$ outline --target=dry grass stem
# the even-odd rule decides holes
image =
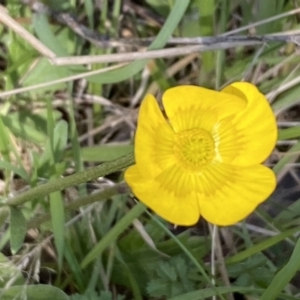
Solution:
[[[30,86],[21,88],[19,88],[4,92],[0,93],[0,98],[9,96],[22,93],[27,92],[41,88],[49,87],[50,86],[61,83],[75,80],[95,75],[103,73],[123,67],[127,64],[125,63],[121,64],[120,64],[109,67],[83,73],[66,77],[61,79],[51,81],[40,84]]]
[[[24,40],[27,42],[34,48],[42,55],[51,59],[56,57],[56,54],[51,50],[47,47],[34,36],[25,29],[17,22],[11,17],[8,15],[6,10],[1,4],[0,6],[0,22],[1,22],[6,26],[12,30],[17,34]]]
[[[58,66],[65,65],[76,65],[96,63],[103,63],[131,61],[141,59],[169,58],[178,56],[187,55],[196,52],[208,51],[215,50],[226,49],[235,47],[244,46],[257,45],[263,43],[260,41],[254,41],[243,41],[234,43],[226,42],[218,44],[208,46],[204,45],[197,45],[177,47],[165,49],[149,51],[139,52],[132,52],[111,54],[101,55],[80,56],[62,57],[52,59],[51,63]]]

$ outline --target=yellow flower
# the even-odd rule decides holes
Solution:
[[[125,179],[138,199],[149,207],[160,216],[172,223],[180,225],[194,225],[201,216],[211,223],[218,225],[231,225],[242,220],[248,215],[274,191],[276,184],[275,174],[268,168],[261,164],[271,153],[275,145],[277,137],[277,129],[275,117],[264,95],[260,93],[256,87],[250,83],[236,82],[219,92],[195,86],[180,86],[168,89],[163,95],[162,100],[167,118],[161,111],[155,98],[151,95],[147,95],[141,104],[135,141],[135,154],[136,164],[125,171]]]

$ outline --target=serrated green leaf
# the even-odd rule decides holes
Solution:
[[[164,262],[159,261],[151,267],[155,270],[157,278],[153,278],[147,285],[147,290],[148,294],[152,297],[164,297],[168,299],[177,295],[194,290],[197,284],[188,275],[194,271],[189,262],[181,256],[176,256]]]
[[[22,246],[27,230],[26,220],[22,212],[19,208],[11,207],[10,208],[10,238],[11,250],[14,255]]]
[[[207,299],[217,295],[216,292],[220,295],[237,292],[238,293],[248,295],[261,295],[264,290],[265,289],[260,289],[249,287],[235,287],[231,286],[233,287],[220,287],[201,289],[188,293],[183,294],[179,296],[170,298],[167,300],[196,300]],[[280,294],[278,298],[278,300],[296,300],[299,298],[296,296],[292,296],[285,294]],[[256,299],[261,299],[256,297]]]

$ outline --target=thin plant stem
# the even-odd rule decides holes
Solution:
[[[107,162],[95,167],[82,171],[76,173],[67,177],[52,180],[44,184],[42,184],[27,191],[12,198],[7,200],[6,205],[13,206],[21,205],[34,199],[38,198],[43,197],[53,192],[62,190],[66,188],[71,186],[75,186],[100,177],[113,173],[122,169],[128,167],[134,163],[134,154],[130,153],[115,160]]]

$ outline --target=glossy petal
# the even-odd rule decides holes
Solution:
[[[156,175],[173,163],[174,163],[173,145],[174,133],[171,127],[164,117],[155,98],[151,95],[147,95],[142,102],[139,113],[136,135],[135,136],[135,158],[138,166],[141,171],[151,177]]]
[[[268,156],[273,149],[276,141],[277,131],[275,118],[269,105],[265,98],[253,85],[246,83],[234,83],[220,92],[213,91],[193,86],[182,86],[170,89],[162,97],[168,120],[165,119],[154,97],[148,95],[141,105],[135,142],[136,165],[129,168],[125,173],[125,179],[136,196],[159,215],[172,223],[180,225],[192,225],[196,223],[201,215],[208,221],[217,225],[231,225],[241,220],[247,216],[261,203],[268,198],[275,188],[276,180],[274,173],[269,169],[259,164]],[[209,150],[212,155],[203,159],[204,152]]]
[[[231,95],[235,95],[241,98],[243,97],[247,103],[247,107],[241,112],[233,116],[226,118],[215,124],[213,131],[213,135],[217,145],[217,149],[221,161],[225,163],[229,163],[234,165],[247,166],[263,162],[270,154],[274,148],[277,138],[277,126],[274,114],[265,96],[259,92],[255,86],[251,84],[243,82],[238,82],[227,87],[221,92]]]
[[[235,224],[243,219],[253,212],[257,206],[269,197],[276,187],[276,178],[273,172],[268,168],[261,165],[257,165],[246,167],[239,167],[227,165],[221,163],[217,163],[210,167],[202,174],[203,180],[203,193],[198,196],[199,204],[202,216],[208,221],[213,224],[224,226]]]
[[[195,193],[190,187],[189,176],[179,170],[176,166],[172,166],[153,179],[147,178],[140,173],[140,169],[135,165],[126,170],[125,177],[126,182],[130,185],[134,195],[142,202],[154,211],[160,216],[170,222],[179,225],[184,225],[186,226],[193,225],[198,221],[200,213]]]
[[[179,132],[185,130],[195,128],[201,128],[210,131],[213,125],[219,120],[243,110],[246,106],[246,102],[244,99],[237,96],[219,92],[195,86],[178,86],[167,90],[163,95],[163,102],[164,108],[172,126],[175,132]]]

